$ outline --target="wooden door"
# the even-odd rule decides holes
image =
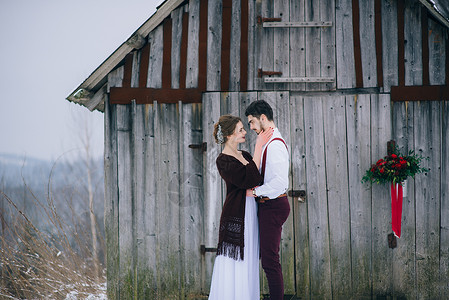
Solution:
[[[250,103],[258,99],[262,99],[268,102],[273,108],[277,125],[288,145],[290,145],[289,98],[289,92],[254,92],[242,93],[236,92],[222,93],[217,92],[203,94],[203,142],[207,143],[207,150],[204,154],[203,178],[204,182],[204,222],[202,272],[202,289],[204,293],[209,293],[210,284],[215,256],[215,250],[218,240],[218,229],[221,210],[225,195],[225,185],[218,173],[215,162],[216,158],[221,151],[221,146],[216,144],[212,135],[213,131],[213,126],[222,114],[229,114],[240,116],[247,131],[247,142],[241,145],[241,149],[253,153],[256,136],[257,135],[248,128],[245,110]],[[295,294],[295,276],[293,218],[293,203],[291,203],[292,210],[288,219],[284,225],[281,244],[281,257],[283,268],[286,294]],[[261,287],[264,294],[268,294],[268,285],[261,267]]]

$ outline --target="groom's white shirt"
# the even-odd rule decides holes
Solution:
[[[289,157],[287,148],[282,141],[277,140],[270,143],[268,142],[263,148],[260,166],[262,168],[263,152],[268,150],[266,160],[264,182],[261,186],[255,188],[256,195],[271,198],[269,199],[274,199],[287,191],[288,187]],[[270,141],[275,138],[279,138],[283,139],[279,131],[276,127],[270,140]],[[268,149],[264,149],[268,146]]]

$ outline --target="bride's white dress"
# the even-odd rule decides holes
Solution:
[[[209,298],[211,300],[256,300],[260,299],[259,277],[259,234],[257,212],[257,204],[253,197],[247,197],[245,206],[244,231],[244,261],[238,261],[223,255],[218,255],[215,259]]]

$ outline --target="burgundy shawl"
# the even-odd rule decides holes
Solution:
[[[219,234],[219,240],[217,250],[217,255],[224,255],[237,260],[243,260],[244,236],[244,223],[246,196],[246,190],[254,187],[260,184],[263,180],[261,175],[250,154],[246,151],[242,151],[243,156],[250,163],[244,165],[235,157],[221,153],[216,159],[216,163],[219,173],[226,183],[227,190],[226,197],[222,210],[220,221]]]

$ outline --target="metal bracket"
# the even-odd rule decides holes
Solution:
[[[298,198],[298,201],[303,202],[305,202],[306,198],[306,191],[304,190],[289,190],[288,192],[288,196],[291,197]]]
[[[270,71],[263,71],[260,67],[258,70],[258,77],[261,78],[264,76],[281,75],[282,75],[282,72]]]
[[[258,16],[257,19],[257,23],[260,24],[264,23],[265,22],[279,22],[283,20],[280,18],[265,18],[261,16]]]
[[[188,147],[192,149],[200,149],[204,152],[208,151],[207,150],[207,144],[208,143],[204,142],[201,144],[190,144]]]
[[[208,248],[204,246],[206,245],[200,245],[200,251],[202,255],[205,255],[207,251],[208,252],[216,252],[217,250],[217,248]]]

